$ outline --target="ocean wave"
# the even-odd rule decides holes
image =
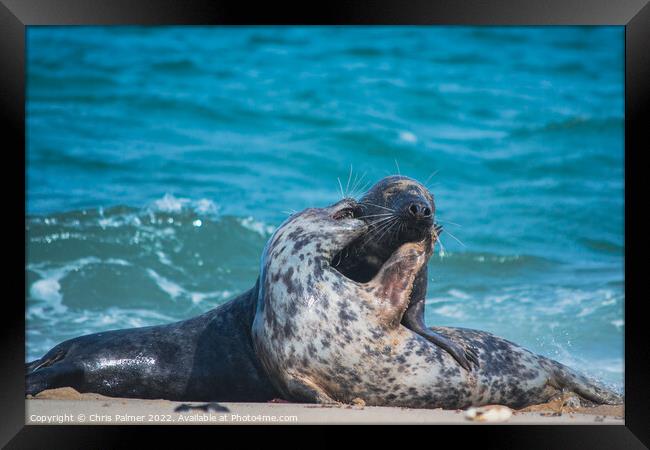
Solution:
[[[185,299],[189,299],[192,303],[197,304],[207,299],[225,300],[233,296],[233,292],[226,290],[218,290],[210,292],[202,292],[192,291],[184,288],[179,284],[163,276],[162,276],[152,269],[147,269],[147,272],[159,288],[170,296],[172,300]]]
[[[434,268],[439,269],[465,271],[469,273],[478,274],[492,273],[497,272],[503,275],[513,271],[534,270],[542,270],[549,269],[561,264],[559,261],[535,255],[519,254],[510,255],[506,254],[467,252],[456,252],[446,251],[439,245],[437,245],[438,252],[434,254],[430,263]]]
[[[198,214],[205,215],[216,215],[220,207],[211,200],[203,198],[202,199],[194,200],[188,198],[176,197],[171,194],[165,194],[161,199],[155,200],[152,204],[154,210],[162,212],[177,213],[188,209]]]
[[[237,217],[220,215],[218,206],[210,200],[179,197],[167,194],[139,209],[125,206],[74,211],[27,218],[28,261],[26,268],[28,279],[28,319],[47,319],[48,315],[57,316],[84,308],[105,309],[113,304],[151,307],[166,311],[195,306],[208,307],[219,304],[241,291],[250,287],[258,270],[259,255],[267,238],[271,235],[275,227],[251,216]]]

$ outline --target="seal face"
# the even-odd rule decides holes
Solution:
[[[480,367],[470,372],[461,369],[449,353],[401,324],[418,273],[426,262],[431,250],[428,239],[403,244],[384,262],[371,280],[360,282],[346,277],[331,265],[335,255],[367,231],[368,225],[358,217],[358,203],[345,199],[327,208],[306,210],[289,218],[271,237],[262,256],[256,316],[251,329],[255,351],[273,383],[286,399],[304,402],[349,402],[359,397],[369,405],[459,408],[474,405],[497,403],[518,407],[546,401],[564,389],[570,389],[589,400],[601,403],[620,401],[620,397],[574,373],[567,367],[485,332],[438,327],[431,330],[466,346],[476,348]]]
[[[424,186],[415,180],[402,176],[389,176],[379,181],[368,190],[358,202],[363,214],[359,217],[369,226],[368,232],[352,242],[338,253],[332,265],[347,277],[360,282],[366,282],[373,278],[379,270],[381,266],[400,245],[425,239],[437,240],[437,233],[434,227],[435,206],[433,194]]]

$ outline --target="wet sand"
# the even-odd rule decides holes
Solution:
[[[394,407],[372,407],[361,405],[324,405],[285,403],[229,403],[174,402],[165,400],[148,400],[117,398],[88,393],[81,394],[70,388],[62,388],[42,392],[26,399],[26,424],[176,424],[376,424],[463,424],[486,423],[469,420],[463,410],[423,409],[414,409]],[[561,399],[546,404],[530,406],[521,410],[513,410],[510,418],[498,423],[507,424],[614,424],[623,425],[623,405],[587,407],[568,407]]]

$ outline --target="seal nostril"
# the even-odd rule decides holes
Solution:
[[[424,217],[428,217],[431,216],[431,212],[430,208],[426,207],[423,210],[423,215]]]
[[[417,216],[419,215],[419,208],[417,204],[411,204],[409,208],[409,211],[412,215]]]

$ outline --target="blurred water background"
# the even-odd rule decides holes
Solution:
[[[621,388],[623,384],[624,226],[624,29],[620,27],[95,27],[29,27],[27,33],[27,360],[33,360],[64,339],[102,330],[157,324],[194,316],[254,285],[261,251],[272,230],[293,210],[330,204],[340,198],[338,178],[358,188],[398,171],[428,183],[436,197],[438,218],[448,231],[431,262],[426,317],[428,324],[471,327],[491,331]]]

